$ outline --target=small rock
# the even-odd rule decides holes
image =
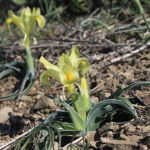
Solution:
[[[29,124],[29,120],[25,120],[22,122],[26,125]]]
[[[54,149],[58,149],[58,142],[54,142]]]
[[[35,114],[29,118],[32,122],[33,121],[40,119],[38,118],[42,118],[43,117],[39,114]]]
[[[38,94],[35,99],[37,100],[41,98],[41,94]]]
[[[0,123],[2,123],[9,119],[12,115],[13,110],[11,109],[13,108],[7,107],[6,107],[0,110]]]
[[[98,97],[92,96],[91,99],[92,102],[96,103],[100,102],[99,101]]]
[[[110,93],[105,93],[105,98],[109,97],[110,95]]]
[[[96,77],[96,82],[101,81],[103,78],[103,74],[101,72],[97,72]]]
[[[92,78],[95,74],[96,76],[97,70],[98,69],[90,69],[89,73],[89,75],[90,73]]]
[[[22,107],[26,107],[27,104],[21,101],[20,103],[19,101],[18,108],[21,109]]]
[[[37,91],[37,90],[34,86],[32,89],[33,92]]]
[[[20,101],[28,102],[32,102],[32,100],[31,96],[27,96],[23,95],[20,99]]]
[[[4,92],[5,90],[5,88],[1,88],[1,92]]]
[[[49,105],[48,102],[48,98],[46,97],[43,98],[42,96],[41,98],[37,100],[36,104],[34,105],[33,110],[36,110],[34,111],[39,110],[43,108],[44,108]]]
[[[148,150],[148,147],[144,145],[140,145],[140,150]]]
[[[52,99],[48,99],[48,103],[51,108],[55,108],[56,107],[53,100]]]
[[[109,139],[113,139],[113,132],[112,131],[108,131],[106,134],[106,135]]]
[[[39,80],[37,80],[33,83],[35,84],[39,84]]]

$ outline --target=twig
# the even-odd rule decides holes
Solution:
[[[133,44],[125,43],[109,44],[93,44],[95,45],[88,44],[90,45],[86,44],[86,48],[87,47],[110,47],[125,46],[141,46],[143,47],[139,48],[136,50],[132,52],[130,53],[132,54],[128,54],[126,55],[130,55],[126,57],[128,57],[142,50],[145,48],[147,47],[145,46],[150,46],[150,42],[149,42],[145,44]],[[53,46],[54,47],[71,47],[73,45],[77,47],[84,47],[85,45],[83,45],[79,44],[81,45],[71,44],[50,44],[48,45],[44,44],[46,45],[41,45],[31,46],[31,49],[40,48],[44,48]],[[25,48],[20,46],[16,46],[15,48],[14,46],[14,49],[19,50],[25,50]],[[4,51],[11,50],[10,48],[5,48],[7,49],[0,49]]]
[[[118,61],[122,61],[121,60],[129,57],[145,49],[150,43],[150,40],[147,44],[133,51],[131,51],[131,53],[126,54],[120,57],[114,59],[109,62],[113,63]],[[113,45],[112,44],[112,46],[113,46]],[[131,45],[130,44],[130,46],[131,46]]]
[[[138,98],[138,99],[142,104],[146,106],[150,109],[150,106],[149,106],[139,97],[130,89],[129,90],[134,96]],[[108,67],[110,66],[107,66],[108,69],[121,81],[125,86],[126,87],[128,86],[121,80],[119,76],[114,73],[115,72]]]
[[[150,119],[144,120],[140,119],[138,120],[129,121],[121,122],[116,122],[112,124],[115,125],[120,125],[128,123],[135,123],[146,122],[150,121]]]
[[[83,138],[84,137],[79,137],[79,138],[72,142],[72,144],[74,144],[82,140]],[[67,148],[70,144],[70,143],[66,145],[62,148]]]
[[[94,15],[95,14],[101,9],[99,8],[97,8],[97,9],[93,11],[87,19],[92,18]]]
[[[31,130],[35,128],[36,126],[31,129],[30,129],[24,133],[15,138],[16,138],[10,141],[2,146],[0,147],[0,149],[2,149],[5,148],[7,146],[13,143],[18,139],[24,136],[29,133]],[[38,125],[37,125],[38,126]]]

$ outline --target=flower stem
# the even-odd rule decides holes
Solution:
[[[34,67],[33,60],[30,48],[30,44],[29,37],[31,36],[27,35],[25,43],[26,47],[26,62],[27,68],[30,72],[30,70],[34,71]]]

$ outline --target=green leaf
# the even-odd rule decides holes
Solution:
[[[77,150],[80,150],[80,148],[76,145],[71,143],[72,144],[70,144],[67,146],[67,150],[68,150],[73,149],[70,147],[75,146],[73,147],[77,148]],[[71,149],[69,149],[69,148],[70,148]]]
[[[110,105],[105,106],[107,107],[99,107],[96,109],[92,109],[90,112],[90,114],[92,115],[88,116],[86,127],[87,125],[87,132],[96,130],[97,127],[98,129],[98,127],[100,123],[101,122],[106,118],[102,117],[104,115],[109,112],[113,112],[113,107]],[[96,121],[97,117],[99,117],[98,120],[98,121]],[[92,128],[95,127],[96,127],[96,128]],[[96,123],[98,122],[98,124]]]
[[[116,97],[120,97],[124,92],[134,87],[142,85],[150,85],[150,82],[139,82],[131,84],[123,89],[120,89],[117,94],[116,94],[114,98]]]
[[[118,89],[112,94],[107,98],[105,99],[111,99],[115,98],[118,93],[122,90],[122,88],[119,84],[118,87]]]
[[[79,125],[80,124],[83,130],[84,128],[85,130],[85,123],[79,115],[71,106],[64,102],[54,97],[44,93],[40,92],[39,93],[41,94],[49,98],[50,98],[59,103],[67,109],[71,118],[71,119],[75,119],[76,121],[77,122],[73,122],[77,125]],[[75,127],[78,129],[81,129],[77,127],[79,126],[77,126]]]
[[[40,150],[38,145],[37,138],[34,138],[34,142],[35,148],[36,150]]]
[[[126,114],[131,118],[137,118],[137,115],[133,108],[126,102],[121,101],[123,100],[111,99],[107,99],[105,100],[104,100],[94,105],[92,109],[89,112],[89,113],[87,117],[87,121],[86,125],[88,133],[90,131],[91,131],[95,130],[98,126],[100,124],[97,124],[101,122],[106,118],[104,117],[103,119],[103,115],[107,116],[107,113],[112,113],[119,110],[120,111],[121,111]],[[99,117],[101,118],[96,118]]]
[[[52,149],[54,142],[54,133],[52,129],[50,127],[49,130],[49,134],[44,135],[46,134],[43,132],[44,138],[44,143],[43,143],[46,148],[48,149]],[[47,132],[46,131],[46,133],[47,133]]]
[[[28,138],[25,142],[23,146],[22,145],[21,150],[27,149],[26,148],[26,147],[31,139],[33,137],[31,136],[29,137]]]
[[[130,108],[134,110],[134,108],[130,101],[122,97],[116,97],[115,99],[119,100],[123,102],[130,107],[132,107]]]

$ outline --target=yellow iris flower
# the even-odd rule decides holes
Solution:
[[[50,63],[42,56],[40,59],[40,61],[47,69],[48,70],[43,73],[42,74],[40,80],[43,86],[51,86],[50,82],[49,84],[48,75],[49,75],[55,78],[60,82],[63,84],[70,94],[73,102],[74,104],[75,109],[84,121],[86,120],[86,112],[88,112],[91,105],[90,104],[88,99],[87,90],[86,92],[87,86],[86,81],[82,79],[81,87],[85,90],[83,97],[83,101],[79,96],[80,95],[73,93],[75,92],[74,85],[75,84],[79,81],[79,75],[78,68],[81,72],[83,76],[84,75],[88,72],[90,68],[90,64],[87,59],[83,58],[79,58],[80,56],[78,49],[74,46],[73,46],[71,50],[66,54],[63,53],[61,57],[59,58],[57,66]],[[87,105],[86,103],[87,100]]]
[[[13,22],[19,29],[23,34],[24,36],[24,40],[25,42],[28,37],[29,37],[32,30],[36,23],[36,20],[40,28],[44,28],[43,27],[45,24],[45,19],[41,14],[40,10],[38,7],[37,9],[33,8],[32,13],[31,10],[28,6],[27,8],[24,8],[21,13],[21,16],[19,17],[14,14],[13,14],[12,10],[9,10],[8,13],[9,18],[6,21],[6,25],[9,31],[10,29],[10,23]]]
[[[79,74],[77,68],[73,67],[71,63],[71,59],[66,54],[62,54],[62,55],[59,60],[58,63],[58,67],[48,62],[43,56],[40,58],[40,62],[47,68],[47,72],[46,70],[41,76],[40,80],[42,84],[42,85],[47,86],[51,86],[48,80],[48,75],[49,75],[55,78],[60,82],[66,87],[67,87],[74,84],[78,82],[79,78]],[[63,60],[63,64],[61,65],[59,64],[61,60],[62,62]]]
[[[60,82],[66,87],[70,87],[69,86],[74,84],[78,82],[79,78],[78,68],[81,71],[82,75],[86,74],[90,69],[90,64],[87,59],[83,58],[79,58],[80,56],[78,49],[74,46],[73,46],[71,50],[66,54],[62,54],[58,61],[58,67],[48,62],[43,56],[40,58],[40,62],[47,68],[47,72],[46,70],[41,76],[41,80],[40,78],[41,83],[45,86],[51,86],[48,80],[48,75],[49,75],[55,78]],[[70,95],[72,93],[71,91]]]

